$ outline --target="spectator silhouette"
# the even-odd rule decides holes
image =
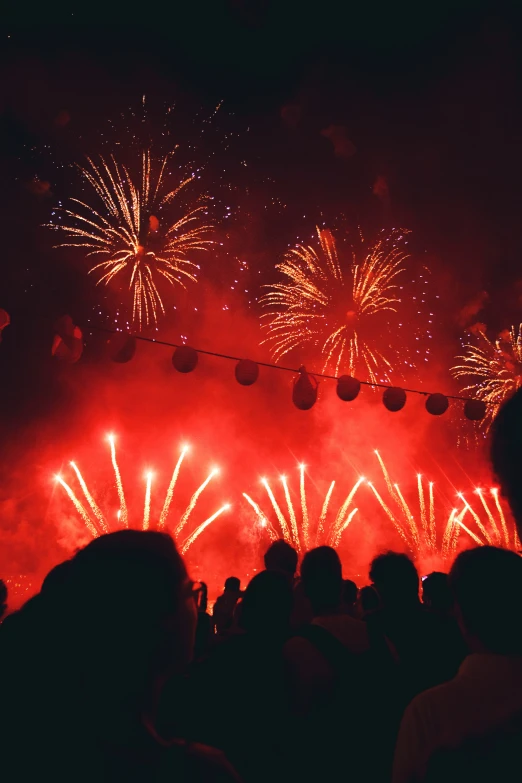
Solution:
[[[239,578],[233,576],[226,578],[223,594],[216,599],[213,610],[213,620],[217,635],[224,635],[232,629],[234,622],[234,616],[237,604],[241,597],[240,582]]]
[[[519,538],[522,538],[522,483],[520,479],[522,472],[522,387],[508,400],[502,405],[493,422],[491,429],[491,436],[490,453],[493,470],[499,482],[501,490],[509,505],[516,524]]]
[[[282,648],[288,636],[290,615],[292,607],[292,592],[286,575],[276,571],[262,571],[251,580],[244,593],[241,608],[239,632],[228,636],[194,672],[194,730],[198,737],[224,750],[247,783],[277,778],[286,779],[285,760],[288,713],[286,702]]]
[[[342,609],[344,613],[353,617],[357,617],[357,605],[356,605],[358,593],[358,589],[356,583],[349,579],[343,580],[342,599]]]
[[[208,603],[208,589],[205,582],[201,582],[195,594],[197,609],[197,621],[194,654],[194,658],[197,660],[207,653],[211,645],[213,633],[213,622],[211,616],[207,613]]]
[[[474,780],[478,768],[496,772],[489,779],[506,780],[504,758],[514,759],[518,757],[522,735],[522,624],[519,618],[522,595],[522,559],[514,553],[492,547],[481,547],[459,554],[450,572],[450,584],[455,597],[457,617],[471,652],[462,664],[457,675],[448,682],[418,695],[407,708],[402,722],[395,756],[393,780],[397,783],[407,783],[425,780],[453,780],[451,769],[461,772],[460,780]]]
[[[302,587],[313,608],[313,620],[309,626],[302,629],[284,645],[294,714],[292,737],[295,755],[300,768],[296,778],[313,779],[335,777],[344,756],[360,752],[361,729],[365,726],[363,693],[365,678],[364,654],[369,646],[366,625],[342,611],[343,584],[341,563],[335,550],[325,545],[308,552],[304,557],[301,568]],[[355,774],[353,764],[351,772]]]
[[[0,579],[0,619],[3,617],[7,610],[7,606],[8,590],[7,586],[4,581]]]
[[[361,588],[359,592],[358,601],[358,611],[359,615],[362,619],[366,619],[367,615],[378,609],[380,605],[379,595],[373,587],[368,585]]]
[[[414,564],[407,555],[391,552],[377,556],[372,562],[370,568],[370,578],[379,596],[381,607],[366,617],[372,646],[384,653],[386,647],[397,669],[396,681],[401,692],[404,705],[418,692],[453,677],[465,653],[460,635],[438,616],[428,611],[421,603],[419,597],[419,577]]]
[[[195,604],[185,566],[170,536],[165,534],[124,530],[97,538],[65,564],[53,569],[44,582],[41,592],[21,609],[9,624],[0,625],[0,657],[2,670],[10,673],[2,693],[1,733],[2,739],[2,780],[107,781],[190,780],[202,773],[214,781],[230,781],[237,778],[220,753],[173,740],[171,748],[158,737],[154,726],[157,697],[167,677],[184,671],[192,656],[196,618]]]
[[[449,585],[448,575],[442,572],[433,572],[423,578],[422,585],[422,600],[424,605],[433,611],[445,616],[449,615],[453,606],[453,597]]]
[[[265,569],[269,571],[276,571],[285,574],[292,585],[294,580],[297,569],[298,561],[298,555],[295,549],[283,539],[279,539],[271,544],[265,553],[264,558]]]

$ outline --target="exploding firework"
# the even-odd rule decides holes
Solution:
[[[478,345],[464,344],[465,354],[455,357],[462,362],[454,366],[451,371],[454,378],[467,380],[469,384],[462,388],[462,393],[470,393],[475,398],[488,403],[486,416],[480,424],[487,430],[491,424],[501,404],[522,385],[522,324],[509,330],[502,331],[493,343],[483,331],[478,331]]]
[[[171,506],[182,463],[190,448],[184,446],[181,450],[172,474],[160,516],[155,529],[170,531],[179,543],[181,551],[184,555],[205,529],[224,512],[230,509],[230,504],[224,504],[209,517],[202,522],[187,536],[182,534],[191,518],[200,497],[208,485],[219,472],[217,468],[212,469],[209,474],[193,494],[185,510],[176,524],[171,524]],[[63,488],[92,537],[112,531],[113,527],[91,493],[76,463],[69,462],[84,497],[79,498],[72,486],[60,474],[55,477],[58,484]],[[109,435],[107,439],[109,443],[119,504],[116,529],[129,528],[129,517],[124,488],[117,459],[114,435]],[[145,496],[141,529],[148,530],[151,525],[151,502],[154,473],[148,470],[145,475]]]
[[[486,523],[461,493],[457,493],[460,502],[458,507],[452,508],[443,520],[437,520],[437,507],[433,482],[425,483],[421,474],[417,474],[417,490],[418,502],[414,505],[406,500],[398,484],[392,482],[389,472],[379,452],[375,451],[384,479],[388,496],[391,500],[390,506],[385,502],[381,494],[372,482],[368,482],[369,487],[406,546],[417,560],[435,557],[444,562],[454,557],[461,533],[466,533],[476,545],[493,545],[516,549],[521,548],[516,529],[510,532],[505,515],[500,503],[497,488],[490,488],[489,492],[493,505],[488,504],[487,493],[480,488],[475,490],[487,518]],[[467,514],[473,521],[471,527],[466,518]]]
[[[390,330],[388,322],[391,313],[397,314],[402,306],[401,291],[408,256],[404,249],[406,231],[393,230],[390,234],[384,235],[368,249],[362,261],[358,261],[353,250],[349,264],[342,263],[338,255],[336,242],[331,230],[317,228],[318,247],[299,245],[287,252],[283,262],[275,266],[285,277],[285,281],[268,286],[268,292],[259,300],[267,310],[263,317],[268,334],[264,341],[269,345],[276,361],[294,349],[310,345],[319,347],[323,363],[322,373],[329,371],[337,375],[344,369],[352,376],[364,376],[372,382],[388,382],[396,364],[400,362],[398,348],[388,341]]]
[[[186,287],[186,281],[196,281],[195,273],[199,267],[191,258],[195,251],[207,250],[212,241],[208,237],[212,226],[204,223],[203,216],[207,210],[205,203],[198,202],[187,211],[179,210],[177,219],[172,219],[171,211],[179,201],[179,196],[196,177],[191,176],[181,181],[172,189],[166,187],[170,155],[165,156],[155,167],[150,151],[144,151],[141,157],[140,184],[136,184],[126,166],[120,163],[112,155],[108,160],[100,156],[98,163],[87,157],[87,166],[78,166],[82,178],[94,198],[93,202],[71,199],[74,206],[70,209],[60,207],[57,212],[66,218],[48,226],[53,229],[65,232],[68,239],[57,247],[79,247],[87,250],[87,257],[101,259],[91,267],[90,272],[99,275],[98,284],[108,284],[116,278],[123,278],[132,295],[134,323],[140,327],[157,322],[159,312],[166,313],[158,285],[164,279],[169,285]]]
[[[331,482],[322,503],[320,512],[314,519],[314,523],[310,525],[309,505],[306,491],[305,466],[301,464],[299,468],[300,475],[298,508],[294,502],[287,478],[283,474],[280,478],[285,500],[283,506],[287,511],[283,511],[266,477],[261,479],[274,513],[265,513],[259,504],[244,492],[244,497],[255,511],[259,523],[267,532],[272,541],[282,537],[299,552],[306,551],[312,547],[324,544],[337,547],[359,508],[352,506],[356,493],[364,480],[363,476],[358,478],[342,502],[333,513],[329,510],[333,504],[332,498],[335,488],[335,481]]]

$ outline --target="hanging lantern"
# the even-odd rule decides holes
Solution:
[[[482,420],[485,416],[487,411],[487,406],[483,401],[474,399],[469,399],[465,401],[464,409],[464,413],[467,418],[472,421],[478,421]]]
[[[68,363],[74,363],[79,360],[83,352],[83,335],[79,327],[75,326],[70,316],[66,315],[60,318],[54,325],[55,333],[51,352],[53,357]]]
[[[235,368],[235,376],[238,383],[244,386],[249,386],[253,384],[257,381],[259,374],[259,367],[257,363],[248,359],[243,359],[238,362]]]
[[[188,373],[193,371],[196,367],[198,363],[198,354],[196,350],[189,346],[184,345],[176,348],[172,357],[172,363],[176,370],[182,373]]]
[[[449,402],[448,398],[444,395],[440,393],[434,393],[429,395],[426,401],[425,405],[426,409],[430,414],[435,415],[441,415],[445,413],[449,406]]]
[[[406,393],[401,387],[390,387],[385,389],[383,396],[383,403],[388,410],[392,412],[397,412],[403,408],[406,403]]]
[[[339,398],[344,401],[354,401],[360,392],[361,384],[359,380],[349,375],[343,375],[338,378],[336,391]]]
[[[295,406],[301,410],[308,410],[313,407],[317,399],[318,383],[314,376],[307,373],[305,367],[300,367],[299,370],[300,375],[294,382],[292,394],[292,399]]]
[[[10,324],[10,317],[8,313],[4,309],[0,308],[0,341],[1,343],[3,329]]]
[[[131,361],[135,354],[137,345],[136,338],[127,334],[118,332],[118,333],[112,335],[107,343],[108,355],[113,362],[120,363],[125,363]]]
[[[72,318],[68,315],[64,315],[57,320],[54,325],[54,329],[55,333],[61,337],[62,339],[73,336],[75,327]]]

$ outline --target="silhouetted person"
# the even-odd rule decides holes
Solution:
[[[325,545],[307,552],[301,565],[301,583],[314,611],[311,625],[300,630],[285,644],[285,656],[288,668],[292,702],[295,715],[292,725],[292,739],[300,771],[295,777],[310,780],[323,776],[326,780],[337,773],[343,756],[352,758],[360,739],[360,730],[365,726],[363,693],[366,669],[363,665],[363,654],[370,648],[365,624],[343,612],[343,584],[341,563],[335,550]],[[346,773],[354,775],[354,763]]]
[[[499,482],[501,490],[509,505],[517,527],[519,538],[522,538],[522,484],[521,480],[522,472],[522,387],[506,402],[502,405],[493,422],[491,429],[490,454],[493,470]]]
[[[370,578],[380,598],[381,606],[366,618],[372,646],[384,651],[387,646],[389,655],[397,668],[396,683],[402,690],[404,705],[418,692],[453,677],[465,653],[460,637],[445,621],[427,610],[421,603],[419,597],[419,578],[415,565],[407,555],[390,552],[375,557],[370,566]]]
[[[459,770],[462,781],[475,780],[471,775],[482,766],[476,762],[482,757],[483,769],[489,771],[489,780],[517,779],[519,750],[522,740],[522,622],[519,615],[522,598],[522,559],[515,553],[492,547],[481,547],[461,553],[457,558],[450,572],[450,585],[455,596],[456,614],[471,653],[463,662],[456,676],[448,682],[418,695],[407,708],[401,726],[395,757],[393,778],[395,783],[412,783],[424,780],[430,758],[448,749],[446,758],[437,757],[430,772],[430,780],[455,780],[450,775],[452,770]],[[506,776],[506,759],[511,766],[511,774]]]
[[[195,593],[195,597],[197,609],[197,621],[194,653],[194,657],[197,661],[203,655],[207,653],[211,644],[213,635],[213,620],[207,611],[208,605],[208,589],[205,582],[200,582],[199,586]]]
[[[0,579],[0,620],[7,610],[7,606],[8,590],[7,586],[4,581]]]
[[[357,607],[356,605],[358,593],[358,589],[355,582],[349,579],[343,580],[342,599],[342,611],[352,617],[357,617]]]
[[[448,615],[451,611],[453,604],[453,598],[449,584],[448,575],[442,572],[432,572],[422,580],[422,600],[424,605],[428,608],[442,615]]]
[[[272,779],[286,779],[286,735],[289,718],[286,701],[282,647],[288,636],[290,615],[292,607],[292,592],[286,575],[276,571],[262,571],[250,581],[243,595],[238,633],[231,635],[215,648],[207,660],[194,671],[196,731],[203,731],[202,739],[224,750],[247,783]]]
[[[173,740],[170,748],[158,736],[154,727],[157,698],[166,679],[185,670],[192,656],[196,618],[196,609],[190,579],[170,536],[161,533],[124,530],[97,538],[66,563],[53,570],[44,581],[41,592],[21,609],[9,624],[0,625],[0,665],[10,678],[3,683],[0,722],[2,780],[107,781],[193,780],[198,774],[213,781],[233,781],[235,774],[217,751],[194,748],[181,740]]]
[[[239,578],[232,576],[226,579],[223,594],[216,599],[213,610],[213,620],[217,634],[220,635],[226,634],[232,627],[234,623],[234,615],[237,604],[241,597],[240,582]]]
[[[283,539],[279,539],[271,544],[265,553],[264,558],[265,570],[277,571],[286,575],[291,583],[293,583],[297,569],[298,561],[298,555],[295,549]]]
[[[367,615],[378,609],[380,605],[380,600],[377,591],[371,586],[365,586],[360,589],[358,597],[358,607],[359,615],[362,619],[366,619]]]

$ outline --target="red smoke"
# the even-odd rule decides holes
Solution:
[[[227,500],[233,509],[216,520],[187,553],[194,576],[208,581],[214,594],[226,577],[234,572],[244,580],[259,566],[267,538],[241,493],[247,492],[268,511],[270,507],[259,478],[266,476],[284,504],[278,476],[285,473],[298,507],[298,463],[305,462],[311,518],[318,513],[331,480],[336,480],[337,509],[360,474],[382,485],[382,477],[373,450],[378,448],[393,477],[415,505],[417,472],[436,482],[447,509],[452,507],[456,491],[472,492],[472,482],[458,463],[463,463],[470,477],[486,476],[488,471],[470,466],[469,455],[447,447],[455,435],[446,417],[431,417],[424,409],[425,398],[410,393],[404,410],[393,415],[383,407],[380,394],[365,386],[356,400],[347,404],[338,399],[333,382],[321,381],[317,403],[310,411],[298,411],[292,403],[293,374],[261,367],[258,381],[248,388],[237,383],[234,376],[235,362],[201,355],[195,372],[180,375],[171,364],[172,349],[159,345],[139,343],[134,359],[126,364],[89,361],[91,343],[103,340],[81,323],[87,344],[84,356],[76,365],[55,365],[64,385],[68,404],[37,425],[21,431],[9,459],[9,473],[0,502],[3,547],[0,552],[0,575],[31,574],[36,585],[49,568],[90,539],[64,491],[51,480],[61,470],[67,475],[69,460],[75,460],[104,511],[116,514],[117,498],[106,437],[107,431],[118,434],[118,455],[132,521],[142,520],[146,469],[155,469],[151,520],[157,519],[181,444],[189,442],[193,450],[184,463],[172,509],[178,516],[213,465],[219,465],[222,474],[206,489],[190,531]],[[181,331],[194,347],[261,361],[270,359],[262,347],[258,318],[237,306],[230,296],[223,306],[224,297],[200,284],[193,289],[184,313],[175,312],[186,329],[175,324],[161,326],[156,338],[179,343]],[[369,559],[382,548],[404,546],[368,489],[362,487],[353,506],[360,507],[340,546],[345,572],[364,583]],[[422,389],[448,391],[449,380],[422,376]]]

